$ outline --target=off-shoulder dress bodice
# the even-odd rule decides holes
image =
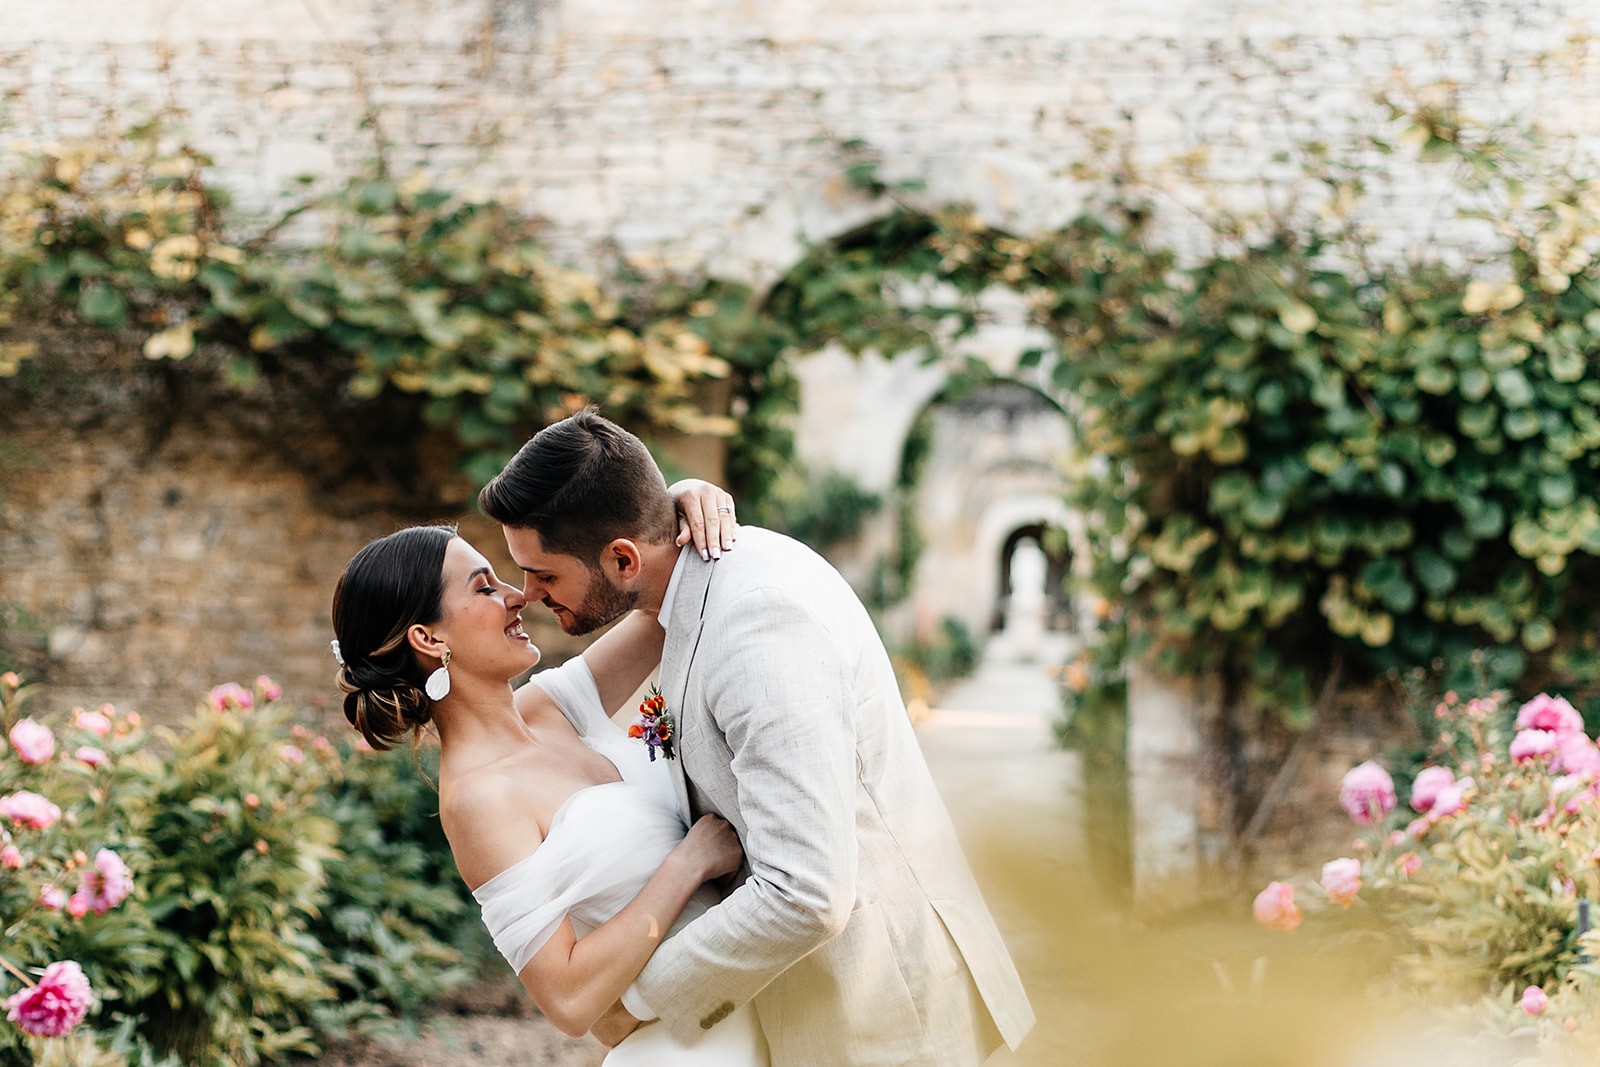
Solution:
[[[535,674],[533,681],[551,696],[588,746],[615,764],[623,780],[584,788],[569,797],[554,814],[544,841],[528,856],[473,890],[487,928],[514,971],[521,972],[567,918],[580,938],[608,920],[633,899],[688,830],[665,759],[650,760],[645,744],[629,739],[605,714],[594,679],[580,656],[561,666]],[[746,1003],[692,1046],[680,1044],[664,1026],[647,1022],[607,1054],[604,1067],[767,1067],[768,1053],[752,1008]],[[679,923],[704,912],[718,901],[714,890],[702,886],[685,909]]]

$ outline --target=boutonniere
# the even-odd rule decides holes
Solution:
[[[639,706],[639,717],[629,728],[629,738],[642,739],[646,745],[650,760],[654,761],[659,748],[663,757],[669,760],[675,759],[673,743],[673,720],[667,709],[665,700],[657,687],[652,686],[645,699]]]

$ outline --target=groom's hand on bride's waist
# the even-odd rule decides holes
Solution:
[[[608,1048],[614,1047],[635,1030],[640,1025],[640,1021],[627,1011],[619,1001],[604,1013],[591,1030],[592,1035]]]

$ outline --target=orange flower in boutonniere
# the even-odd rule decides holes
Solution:
[[[656,687],[652,685],[645,699],[639,706],[639,717],[628,729],[630,738],[643,740],[647,746],[650,761],[655,761],[658,748],[663,757],[670,760],[675,758],[673,742],[673,720],[667,709],[665,699]]]

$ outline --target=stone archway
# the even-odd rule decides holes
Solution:
[[[989,629],[993,632],[1002,632],[1015,624],[1019,615],[1037,611],[1040,629],[1056,632],[1074,631],[1077,621],[1065,586],[1073,558],[1064,531],[1041,521],[1018,527],[1007,536],[1000,550],[1000,578]]]
[[[938,395],[924,408],[914,432],[924,435],[925,461],[909,504],[923,546],[907,591],[907,609],[918,632],[952,618],[981,641],[997,629],[996,613],[1007,593],[1009,564],[1018,545],[1030,534],[1039,541],[1047,527],[1063,531],[1068,545],[1078,540],[1082,524],[1065,504],[1066,482],[1059,463],[1073,443],[1069,419],[1053,402],[1032,388],[1014,382],[997,381],[951,395]],[[1045,567],[1059,591],[1068,552],[1055,550],[1060,560]],[[1052,596],[1051,615],[1071,616],[1064,591]]]

